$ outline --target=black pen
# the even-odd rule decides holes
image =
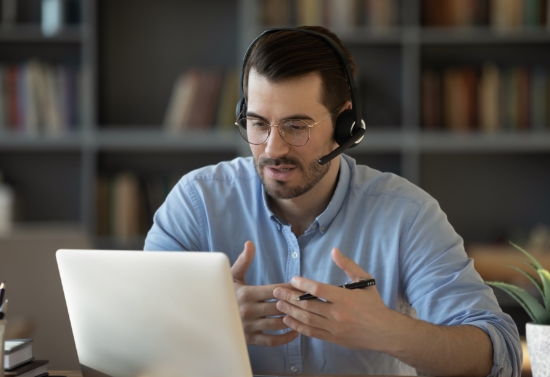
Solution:
[[[347,289],[354,289],[363,288],[375,285],[376,284],[375,279],[367,279],[365,280],[361,280],[356,282],[348,283],[344,285],[338,286]],[[308,293],[303,295],[294,300],[299,301],[315,299],[319,298],[315,296]]]
[[[5,316],[7,313],[8,300],[6,300],[0,307],[0,320],[2,320]]]
[[[3,301],[5,290],[5,282],[2,282],[0,285],[0,304],[1,306]]]

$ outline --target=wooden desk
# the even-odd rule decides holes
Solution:
[[[326,376],[335,377],[370,377],[370,375],[338,375],[334,374],[314,375],[309,374],[305,375],[289,374],[277,374],[275,375],[260,375],[263,376],[270,376],[274,377],[281,376],[289,376],[312,377],[322,377]],[[77,377],[82,377],[81,371],[61,370],[51,370],[49,372],[50,376],[56,376]],[[392,376],[376,375],[376,377],[390,377]],[[414,377],[412,376],[400,376],[403,377]]]
[[[532,377],[532,371],[531,373],[530,363],[527,346],[524,339],[522,341],[522,345],[524,358],[522,368],[521,377]],[[68,370],[52,370],[48,372],[52,376],[79,377],[83,377],[80,371]],[[336,377],[344,377],[343,375],[310,375],[283,374],[273,375],[274,376],[289,376],[312,377],[321,377],[325,376]],[[368,375],[345,375],[345,377],[369,377]],[[384,377],[386,376],[378,375],[375,377]]]

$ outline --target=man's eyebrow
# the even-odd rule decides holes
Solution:
[[[288,116],[287,116],[280,119],[292,119],[309,120],[313,121],[315,120],[308,115],[304,114],[295,114]],[[248,117],[252,117],[260,119],[268,123],[269,123],[267,119],[253,112],[249,111],[247,111],[246,116]]]

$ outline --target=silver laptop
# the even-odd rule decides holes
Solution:
[[[79,360],[84,377],[108,376],[117,377],[169,377],[174,376],[251,377],[252,373],[235,295],[228,259],[223,253],[117,251],[95,250],[58,250],[56,256]]]

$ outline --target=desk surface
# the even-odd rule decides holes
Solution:
[[[49,372],[50,376],[55,376],[76,377],[82,377],[81,371],[67,370],[51,370]],[[279,376],[289,376],[312,377],[321,377],[325,376],[338,377],[369,377],[369,375],[333,375],[335,374],[327,375],[313,375],[309,374],[307,375],[285,374],[279,374],[275,375],[264,375],[266,376],[270,376],[274,377]],[[375,377],[391,377],[387,376],[378,375]],[[403,377],[408,377],[406,376],[400,376]]]

